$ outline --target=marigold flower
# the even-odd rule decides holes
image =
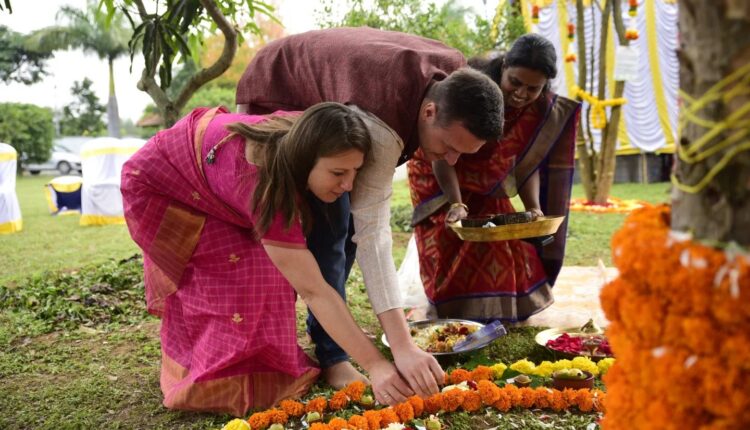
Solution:
[[[247,421],[240,419],[234,419],[229,422],[223,426],[221,430],[252,430],[250,426]]]
[[[311,411],[319,412],[321,415],[326,409],[327,405],[327,401],[325,397],[319,396],[308,401],[305,407],[305,412],[313,412]]]
[[[421,417],[425,409],[424,401],[421,397],[417,396],[412,396],[407,399],[412,406],[413,412],[415,417]]]
[[[490,367],[479,365],[470,373],[470,379],[476,382],[484,380],[493,380],[493,371]]]
[[[381,427],[386,426],[392,423],[396,423],[400,422],[399,417],[395,411],[390,407],[380,410],[381,423]]]
[[[463,393],[463,398],[461,406],[465,411],[470,412],[474,412],[478,410],[483,406],[480,394],[476,391],[467,391]]]
[[[499,396],[495,403],[492,406],[498,410],[503,412],[507,412],[513,405],[512,404],[511,397],[508,391],[504,390],[499,391]]]
[[[589,412],[593,410],[593,398],[590,390],[586,389],[577,390],[576,398],[577,400],[577,406],[581,412]]]
[[[437,393],[424,400],[424,412],[428,414],[434,414],[438,412],[443,409],[443,393]]]
[[[309,427],[309,430],[331,430],[331,429],[327,424],[321,423],[316,423],[318,422],[314,423]]]
[[[459,389],[454,389],[443,393],[442,409],[448,412],[452,412],[458,409],[462,405],[464,393],[469,392]]]
[[[352,415],[349,419],[348,423],[349,427],[353,430],[369,430],[370,428],[368,422],[366,418],[360,415]]]
[[[366,410],[363,415],[367,421],[370,429],[380,429],[382,420],[381,415],[379,410]]]
[[[533,406],[536,400],[536,392],[534,389],[527,387],[522,387],[524,388],[519,388],[519,392],[521,397],[519,406],[527,409]]]
[[[281,409],[285,412],[290,416],[299,417],[303,415],[305,411],[305,407],[302,403],[292,400],[282,400],[279,405]]]
[[[328,427],[332,430],[342,430],[347,429],[348,425],[348,424],[347,420],[337,417],[331,419],[328,423]]]
[[[328,406],[331,411],[336,411],[342,409],[347,406],[349,402],[349,398],[344,391],[338,391],[333,394],[328,402]]]
[[[265,412],[258,412],[253,414],[248,418],[248,422],[253,429],[263,429],[270,425],[270,420],[268,416]]]
[[[606,374],[610,367],[614,364],[615,360],[614,358],[605,358],[600,360],[597,364],[597,366],[599,370],[599,374],[602,375]]]
[[[572,367],[575,368],[592,373],[595,376],[599,374],[599,369],[596,363],[586,357],[575,357],[571,363]]]
[[[364,382],[360,381],[356,381],[347,385],[343,390],[349,398],[355,401],[359,401],[366,390],[367,386]]]
[[[552,390],[552,397],[550,406],[554,411],[558,412],[564,410],[568,408],[568,404],[563,395],[561,391],[557,390]]]
[[[266,412],[267,416],[271,424],[272,423],[276,423],[283,424],[287,423],[289,416],[285,411],[277,409],[271,409]]]
[[[535,390],[536,399],[535,400],[535,407],[542,409],[546,409],[551,408],[553,400],[553,393],[551,389],[545,388],[539,388]]]
[[[506,371],[507,367],[505,364],[500,362],[490,367],[493,373],[493,379],[500,379]]]
[[[526,359],[524,359],[514,362],[516,363],[511,364],[510,369],[514,370],[520,373],[527,374],[533,374],[535,368],[535,364]]]
[[[415,413],[411,403],[407,400],[408,401],[394,405],[393,409],[399,418],[399,422],[407,422],[413,420],[415,417]]]
[[[458,384],[464,381],[467,381],[471,379],[471,375],[469,371],[460,368],[456,369],[450,373],[450,380],[451,384]]]
[[[478,390],[480,397],[482,401],[485,405],[492,405],[499,399],[500,395],[500,388],[491,381],[478,381]]]

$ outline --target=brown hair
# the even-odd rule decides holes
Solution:
[[[370,135],[364,122],[356,112],[341,103],[326,102],[314,105],[298,117],[272,117],[262,123],[253,125],[234,123],[227,125],[227,129],[248,139],[248,157],[252,151],[253,158],[259,166],[259,178],[250,206],[259,216],[255,227],[258,235],[262,236],[268,229],[277,212],[281,212],[287,228],[299,217],[305,230],[309,230],[312,221],[309,209],[302,199],[302,194],[306,188],[309,175],[319,158],[333,156],[352,149],[362,152],[366,158],[372,145]]]

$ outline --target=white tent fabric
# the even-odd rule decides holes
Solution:
[[[5,234],[17,232],[22,230],[22,216],[16,192],[17,154],[16,150],[11,146],[4,143],[0,143],[0,234]]]
[[[637,78],[626,82],[623,96],[627,101],[623,108],[623,116],[618,141],[618,150],[631,150],[648,152],[673,150],[677,131],[679,74],[679,62],[677,58],[678,38],[678,7],[675,1],[657,0],[640,0],[635,21],[640,37],[629,44],[639,52]],[[558,75],[552,85],[559,94],[569,96],[571,87],[578,82],[578,63],[566,63],[564,60],[568,45],[566,23],[571,22],[577,25],[575,2],[557,0],[544,2],[547,6],[540,8],[538,24],[532,26],[532,30],[544,36],[554,44],[558,55]],[[594,95],[598,94],[599,60],[604,54],[608,57],[606,98],[611,98],[614,84],[614,64],[617,60],[615,53],[618,42],[613,35],[614,27],[610,25],[608,46],[600,47],[601,21],[600,12],[596,6],[589,6],[584,13],[584,29],[587,54],[596,53],[587,62],[587,81],[585,90]],[[591,127],[596,148],[601,137],[600,130]],[[623,10],[623,21],[627,27],[630,20],[626,1]],[[582,118],[584,126],[588,124],[588,107],[585,103]],[[525,8],[530,8],[533,2],[527,0],[523,2]],[[574,41],[573,49],[577,54],[577,41]]]
[[[108,137],[102,137],[86,142],[81,149],[81,153],[83,176],[83,182],[81,198],[81,215],[80,225],[85,226],[91,225],[124,224],[122,198],[120,190],[120,178],[123,164],[146,142],[141,139],[119,139]]]

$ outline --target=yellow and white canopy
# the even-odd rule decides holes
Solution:
[[[108,137],[101,137],[86,142],[81,149],[81,155],[83,175],[83,182],[81,200],[82,205],[80,225],[84,226],[89,225],[124,224],[122,197],[120,191],[120,178],[123,164],[146,142],[141,139],[119,139]]]
[[[623,1],[623,20],[626,26],[633,24],[639,35],[638,39],[630,42],[631,49],[637,51],[638,58],[636,78],[626,81],[623,97],[628,101],[624,106],[618,137],[618,154],[630,154],[642,152],[674,152],[677,134],[679,74],[679,65],[677,54],[679,40],[678,27],[678,6],[676,0],[639,0],[636,17],[628,17],[628,2],[621,0],[601,0],[600,4],[609,1]],[[555,45],[558,58],[558,77],[552,82],[557,94],[575,98],[571,93],[578,80],[578,62],[565,62],[566,53],[570,52],[567,24],[571,23],[584,28],[587,55],[593,52],[593,58],[586,58],[587,76],[586,90],[592,94],[598,94],[599,60],[606,57],[606,98],[613,97],[618,44],[611,17],[606,45],[600,47],[601,15],[597,7],[585,1],[586,9],[583,23],[576,22],[576,2],[565,0],[521,0],[524,19],[528,30],[543,35]],[[582,117],[585,125],[590,119],[587,114],[589,107],[585,102]],[[538,10],[538,22],[534,23],[532,19],[532,9],[536,6]],[[591,127],[596,142],[600,139],[600,130]],[[572,47],[577,53],[577,39]]]
[[[17,154],[16,150],[11,146],[4,143],[0,143],[0,234],[5,234],[17,232],[22,230],[22,216],[16,192]]]

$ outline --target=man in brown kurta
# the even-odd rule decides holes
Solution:
[[[461,53],[436,41],[416,36],[367,28],[340,28],[307,32],[274,41],[259,51],[244,73],[238,85],[236,99],[239,111],[262,115],[278,110],[303,110],[319,102],[332,101],[357,106],[373,137],[373,153],[360,171],[350,195],[342,197],[334,204],[325,204],[313,198],[308,198],[315,222],[307,239],[309,248],[315,256],[328,283],[345,297],[345,283],[356,253],[370,300],[388,338],[399,372],[417,394],[426,395],[436,392],[443,373],[436,361],[413,344],[404,316],[391,253],[390,202],[394,169],[408,159],[419,148],[432,160],[444,159],[453,165],[461,153],[475,153],[486,141],[498,138],[502,133],[503,107],[502,96],[496,84],[482,74],[462,68],[467,63]],[[347,355],[328,336],[311,314],[308,318],[308,329],[316,345],[316,354],[329,382],[337,387],[361,376],[349,364]]]

